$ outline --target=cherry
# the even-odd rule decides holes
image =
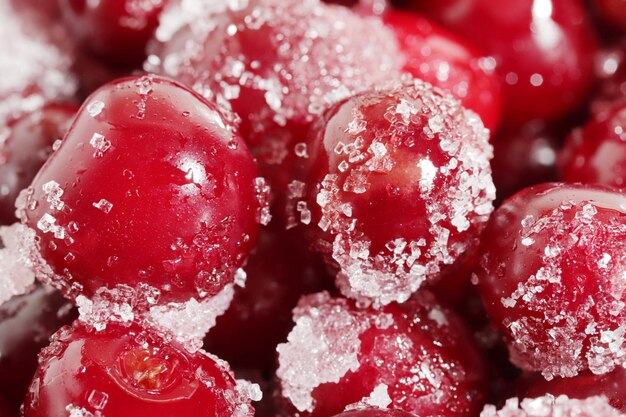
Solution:
[[[329,105],[350,95],[353,90],[362,90],[397,75],[401,62],[393,34],[384,28],[378,19],[360,17],[347,8],[311,1],[252,0],[243,8],[227,2],[199,7],[192,1],[169,7],[161,17],[162,24],[157,33],[157,40],[148,48],[151,52],[145,67],[149,71],[166,74],[194,88],[202,94],[228,106],[241,118],[241,132],[260,164],[261,170],[278,194],[282,192],[291,178],[290,169],[296,154],[306,153],[301,144],[309,127]],[[206,30],[207,21],[212,25],[211,30]]]
[[[279,361],[278,375],[283,408],[290,415],[329,417],[352,405],[399,409],[421,416],[463,417],[476,415],[485,400],[486,376],[483,359],[468,332],[457,317],[437,304],[429,293],[423,292],[403,304],[391,304],[379,310],[357,308],[354,302],[339,298],[331,298],[326,292],[304,297],[294,311],[295,326],[288,338],[288,343],[278,345]]]
[[[603,20],[624,33],[626,33],[626,0],[594,0],[592,3],[601,16]]]
[[[605,398],[601,396],[585,398],[580,400],[576,399],[571,399],[566,396],[560,396],[556,398],[550,394],[543,397],[533,398],[527,398],[521,401],[517,398],[512,398],[506,401],[505,405],[502,409],[498,410],[492,405],[486,406],[480,417],[559,417],[566,416],[589,417],[623,417],[622,413],[610,406]]]
[[[495,211],[483,235],[476,276],[484,303],[493,323],[503,332],[508,344],[512,362],[523,369],[541,371],[547,379],[556,376],[571,377],[586,369],[602,375],[625,363],[626,357],[623,322],[626,318],[623,272],[626,267],[626,255],[622,249],[626,236],[626,195],[600,186],[565,184],[542,184],[524,190],[513,196]]]
[[[20,191],[29,186],[38,171],[51,154],[54,142],[62,138],[69,127],[71,121],[78,109],[76,105],[59,103],[49,103],[34,111],[27,113],[16,119],[10,120],[3,130],[4,141],[0,142],[0,223],[5,224],[15,223],[15,201]]]
[[[493,56],[502,81],[505,107],[504,119],[506,123],[518,125],[534,119],[555,119],[576,108],[586,97],[593,83],[593,60],[588,58],[595,54],[598,45],[590,21],[580,0],[411,0],[413,7],[425,13],[479,48],[485,54]]]
[[[596,56],[596,76],[600,82],[591,104],[591,108],[593,112],[597,113],[605,111],[616,105],[617,103],[626,102],[626,38],[622,42],[602,50]]]
[[[362,408],[345,411],[340,414],[338,414],[334,417],[415,417],[415,415],[401,410],[391,409],[382,409],[369,407],[367,408]]]
[[[314,248],[324,253],[329,264],[339,270],[337,284],[344,295],[377,304],[387,304],[393,301],[403,302],[426,281],[436,281],[442,268],[464,259],[462,255],[476,247],[479,235],[491,211],[494,192],[489,165],[491,151],[486,132],[477,116],[464,111],[459,102],[420,81],[413,81],[358,95],[333,106],[311,131],[308,140],[308,158],[304,158],[302,182],[294,181],[291,194],[295,218],[308,226]],[[307,189],[298,189],[302,183]]]
[[[285,231],[284,226],[277,222],[272,222],[269,227],[261,230],[256,248],[252,253],[245,266],[247,276],[245,288],[237,289],[228,311],[217,319],[216,325],[205,338],[205,349],[220,356],[236,367],[254,368],[270,370],[274,367],[276,345],[284,341],[292,326],[291,310],[295,307],[301,295],[332,288],[332,280],[325,271],[323,263],[304,247],[296,230]]]
[[[546,381],[541,375],[535,374],[527,376],[518,381],[516,389],[520,396],[525,397],[535,397],[547,394],[550,394],[555,396],[564,395],[577,399],[584,399],[593,396],[606,396],[611,406],[623,412],[626,412],[626,400],[624,397],[624,388],[626,381],[626,370],[620,366],[612,372],[602,375],[595,375],[590,372],[582,373],[575,377],[571,378],[561,378],[557,377],[550,381]]]
[[[560,156],[560,177],[566,182],[598,183],[616,187],[626,187],[626,101],[604,111],[594,114],[591,120],[581,129],[575,130],[570,136]]]
[[[153,35],[159,21],[159,16],[163,8],[169,0],[101,0],[97,1],[83,0],[59,0],[61,11],[67,28],[84,47],[108,63],[124,67],[133,67],[139,65],[145,57],[146,44]]]
[[[111,322],[104,331],[95,331],[77,321],[72,327],[64,327],[53,336],[51,345],[41,352],[39,368],[32,383],[24,405],[24,417],[58,417],[70,415],[93,416],[101,414],[122,417],[148,415],[156,417],[201,416],[230,417],[234,415],[252,416],[254,412],[247,397],[238,392],[236,383],[226,363],[203,352],[190,353],[175,343],[167,343],[154,332],[134,324],[127,328]]]
[[[58,292],[39,286],[30,293],[14,297],[9,301],[0,305],[0,395],[10,401],[11,410],[17,411],[22,403],[28,387],[37,367],[37,355],[41,349],[47,345],[50,336],[62,326],[71,322],[76,316],[75,310]]]
[[[201,97],[175,82],[154,75],[122,79],[103,86],[85,102],[59,148],[42,168],[21,201],[21,219],[37,235],[30,254],[40,278],[63,290],[70,298],[82,293],[90,298],[100,288],[123,291],[134,290],[140,298],[160,291],[159,302],[184,301],[194,296],[212,296],[233,280],[234,271],[241,266],[256,237],[258,228],[259,206],[255,189],[256,169],[250,153],[233,126],[227,123],[215,108]]]
[[[468,44],[427,19],[414,14],[388,10],[383,16],[383,21],[396,35],[405,59],[403,70],[457,97],[465,108],[475,111],[481,118],[485,126],[493,132],[498,126],[502,108],[499,79],[497,79],[490,63],[495,66],[495,61],[483,58]]]

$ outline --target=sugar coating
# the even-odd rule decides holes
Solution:
[[[494,405],[487,405],[479,417],[625,417],[622,413],[610,406],[605,397],[590,397],[586,399],[571,399],[564,395],[557,397],[548,394],[547,396],[530,399],[525,399],[521,401],[517,398],[512,398],[507,400],[505,406],[498,411]]]
[[[15,224],[11,226],[4,226],[0,227],[0,236],[3,246],[0,250],[0,305],[14,296],[23,294],[29,291],[35,283],[35,276],[31,269],[25,266],[22,262],[22,253],[20,250],[19,240],[24,227],[20,224]]]
[[[269,164],[280,164],[293,149],[293,145],[302,137],[291,137],[290,126],[297,129],[308,125],[331,104],[350,95],[392,77],[396,68],[400,68],[400,60],[395,39],[378,19],[359,17],[346,8],[326,5],[317,0],[290,1],[276,0],[182,0],[167,7],[161,17],[155,40],[148,48],[150,54],[144,66],[146,70],[170,76],[191,86],[200,93],[242,117],[242,133],[258,158]]]
[[[319,174],[317,182],[309,184],[310,200],[321,209],[321,217],[315,221],[322,237],[315,247],[331,257],[338,267],[337,284],[344,295],[376,306],[405,301],[427,281],[437,279],[443,267],[454,263],[464,253],[478,244],[478,237],[491,212],[495,193],[489,162],[492,156],[492,149],[488,141],[488,132],[474,113],[463,109],[458,101],[427,84],[417,80],[404,80],[384,86],[374,92],[361,94],[333,108],[325,122],[311,137],[312,143],[323,143],[338,137],[337,145],[320,165],[328,168],[327,175]],[[382,250],[372,249],[374,243],[366,230],[375,226],[369,216],[353,214],[359,201],[381,197],[372,193],[383,191],[385,186],[395,186],[399,193],[412,196],[411,200],[420,206],[409,226],[387,241]],[[383,116],[384,120],[372,119],[368,112]]]

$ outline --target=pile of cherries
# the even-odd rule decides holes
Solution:
[[[51,0],[1,0],[0,9],[0,118],[0,417],[250,417],[254,415],[292,417],[626,417],[626,0]]]

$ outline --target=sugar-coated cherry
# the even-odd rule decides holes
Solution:
[[[0,224],[10,224],[16,221],[15,212],[15,201],[20,191],[29,186],[38,171],[52,152],[52,147],[55,141],[62,139],[79,107],[71,104],[49,103],[36,110],[9,121],[3,128],[4,139],[0,144]]]
[[[515,398],[509,398],[503,408],[498,410],[492,405],[486,406],[480,416],[483,417],[561,417],[565,416],[588,417],[623,417],[624,415],[618,410],[610,406],[606,398],[599,396],[582,399],[571,399],[566,396],[555,397],[551,395],[547,395],[542,397],[521,399]]]
[[[597,48],[597,40],[581,0],[410,0],[411,4],[476,46],[485,54],[493,56],[502,81],[505,106],[504,121],[516,125],[534,119],[552,119],[563,115],[580,105],[589,92],[593,82],[593,56]]]
[[[334,417],[415,417],[415,415],[411,413],[405,411],[394,409],[384,409],[372,407],[367,407],[363,408],[359,408],[342,412]]]
[[[280,184],[273,190],[279,194],[289,180],[290,165],[295,156],[306,152],[301,145],[310,124],[330,105],[348,96],[354,90],[361,90],[396,76],[401,62],[393,34],[383,27],[379,19],[361,17],[345,7],[324,4],[316,0],[295,1],[273,0],[251,0],[244,7],[232,2],[207,2],[204,7],[185,1],[168,8],[161,16],[161,25],[157,31],[157,41],[149,48],[151,52],[145,66],[147,70],[165,74],[193,87],[203,95],[229,106],[241,119],[241,133],[260,163],[261,170],[272,184]]]
[[[494,191],[489,164],[492,153],[488,140],[488,132],[476,116],[465,111],[458,101],[425,83],[416,80],[357,95],[332,107],[311,131],[308,140],[308,158],[303,158],[302,181],[296,180],[290,184],[290,194],[295,220],[308,225],[314,248],[325,254],[328,263],[338,269],[337,284],[344,295],[378,304],[404,301],[427,281],[435,281],[443,268],[463,259],[462,255],[476,247],[479,234],[492,210]]]
[[[332,279],[325,270],[323,262],[306,249],[297,230],[284,231],[284,226],[277,222],[272,222],[268,228],[263,228],[260,232],[256,248],[252,252],[245,266],[247,276],[245,288],[237,289],[228,311],[217,319],[215,327],[211,329],[205,340],[205,349],[228,361],[234,367],[256,368],[270,371],[274,366],[276,345],[284,341],[293,325],[291,312],[302,295],[321,291],[332,287]]]
[[[153,35],[159,21],[159,15],[168,0],[100,0],[96,1],[84,0],[58,0],[66,27],[84,47],[110,64],[126,67],[139,66],[145,57],[146,44]]]
[[[486,376],[483,358],[459,318],[437,304],[431,294],[423,292],[403,304],[390,304],[379,310],[358,308],[353,301],[340,298],[332,298],[325,292],[303,298],[294,310],[295,326],[288,338],[288,342],[278,346],[279,360],[278,375],[282,410],[285,415],[328,417],[343,411],[348,406],[368,406],[399,409],[425,417],[460,417],[476,415],[485,400]]]
[[[562,395],[566,395],[571,398],[580,399],[585,399],[592,396],[606,396],[611,406],[619,410],[623,413],[626,413],[626,397],[624,396],[626,384],[626,369],[619,367],[612,372],[601,375],[596,375],[590,372],[585,372],[571,378],[563,378],[557,377],[550,381],[548,381],[539,374],[535,374],[524,377],[515,384],[515,394],[521,397],[531,398],[549,394],[556,396]]]
[[[498,126],[502,110],[502,103],[499,79],[495,76],[494,68],[489,66],[491,60],[481,57],[474,48],[461,39],[448,32],[433,22],[416,14],[396,11],[388,11],[383,16],[383,21],[396,35],[405,60],[403,70],[418,78],[430,83],[457,97],[465,108],[475,111],[481,118],[485,126],[493,132]]]
[[[623,103],[619,103],[610,108],[595,113],[592,118],[583,128],[574,130],[568,139],[560,155],[560,178],[565,182],[598,183],[621,188],[626,187],[626,99]]]
[[[16,296],[0,306],[0,395],[9,401],[12,410],[17,411],[22,403],[37,366],[37,355],[42,348],[47,346],[50,336],[62,326],[70,323],[75,319],[76,314],[70,303],[62,297],[60,293],[43,287],[38,287],[28,294]]]
[[[113,291],[117,286],[136,290],[138,296],[147,295],[147,285],[160,292],[159,302],[184,301],[190,298],[214,295],[233,280],[234,271],[241,266],[256,237],[260,212],[257,171],[248,149],[236,130],[214,107],[200,96],[175,82],[154,75],[122,79],[103,86],[84,103],[60,147],[46,163],[23,196],[20,218],[37,234],[31,256],[40,278],[61,289],[70,297],[83,294],[90,298],[101,286]]]
[[[64,327],[53,336],[50,346],[44,349],[40,355],[40,364],[24,404],[24,417],[52,417],[109,415],[120,417],[134,417],[140,415],[148,415],[156,417],[190,417],[199,416],[230,417],[234,415],[251,416],[255,413],[248,397],[238,391],[235,381],[226,363],[201,351],[192,354],[176,343],[167,343],[154,332],[134,324],[128,327],[110,323],[105,330],[96,331],[77,321],[72,327]]]
[[[513,363],[526,370],[541,371],[547,379],[556,376],[571,377],[588,368],[596,374],[606,373],[626,363],[626,308],[626,286],[624,280],[626,257],[623,246],[626,241],[626,195],[602,186],[555,184],[542,184],[524,190],[513,196],[495,211],[482,237],[477,276],[483,301],[492,321],[504,333]]]

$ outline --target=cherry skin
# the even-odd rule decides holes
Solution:
[[[52,146],[56,140],[60,140],[68,129],[71,121],[78,110],[78,106],[70,104],[50,103],[41,108],[10,121],[5,128],[7,133],[7,138],[0,145],[0,223],[9,224],[16,222],[15,211],[15,201],[20,191],[29,186],[38,171],[52,152]]]
[[[582,373],[575,377],[571,378],[555,378],[551,381],[547,381],[541,375],[535,374],[526,376],[516,383],[516,394],[522,397],[526,397],[530,398],[548,394],[556,396],[562,395],[566,395],[571,398],[580,399],[584,399],[593,396],[603,396],[607,397],[611,406],[623,412],[626,412],[626,400],[624,397],[624,388],[626,381],[626,369],[619,367],[612,372],[601,375],[595,375],[589,372]]]
[[[476,112],[481,118],[485,127],[494,132],[498,126],[502,110],[500,83],[492,68],[487,67],[489,60],[481,59],[480,55],[473,47],[427,19],[415,14],[389,10],[383,16],[383,21],[396,35],[405,59],[403,70],[409,73],[416,78],[421,79],[457,97],[465,108]]]
[[[135,324],[125,327],[110,323],[103,331],[96,331],[77,321],[72,327],[64,327],[54,335],[50,346],[44,349],[40,355],[40,364],[24,404],[24,417],[61,417],[81,410],[83,415],[107,414],[121,417],[143,415],[158,417],[187,416],[204,416],[231,417],[237,410],[243,416],[252,416],[254,412],[248,400],[237,392],[235,381],[226,363],[201,351],[192,354],[176,343],[167,343],[156,334]]]
[[[560,178],[565,182],[597,183],[620,188],[626,187],[626,101],[604,111],[594,114],[589,122],[581,129],[575,130],[570,136],[560,155]]]
[[[485,400],[486,375],[484,360],[468,332],[458,317],[437,304],[431,294],[424,292],[403,304],[391,304],[381,309],[360,309],[351,301],[340,298],[331,298],[326,292],[304,297],[294,310],[295,326],[288,338],[288,343],[278,345],[279,365],[277,373],[280,384],[281,406],[285,415],[328,417],[343,411],[349,405],[395,408],[424,417],[462,417],[476,415]]]
[[[563,115],[574,109],[584,101],[593,83],[593,60],[588,59],[596,53],[597,43],[590,21],[580,0],[507,0],[503,1],[487,0],[411,0],[413,7],[425,13],[477,47],[485,54],[494,56],[502,82],[505,107],[504,119],[507,124],[519,125],[534,119],[553,119]]]
[[[133,0],[102,0],[95,2],[88,0],[59,0],[61,11],[67,28],[82,45],[107,63],[123,67],[133,67],[139,65],[145,57],[146,44],[153,35],[159,22],[159,16],[163,8],[167,4],[168,0],[137,1]]]
[[[424,283],[436,281],[442,269],[464,259],[462,255],[476,248],[479,235],[491,211],[494,192],[489,164],[492,150],[488,142],[488,133],[476,116],[465,111],[456,100],[420,81],[412,81],[357,95],[332,107],[311,131],[308,140],[309,158],[303,158],[301,177],[306,188],[302,195],[296,186],[291,194],[295,218],[306,225],[313,247],[325,255],[328,264],[338,270],[337,284],[344,295],[377,304],[387,304],[393,301],[403,302]]]
[[[335,417],[415,417],[415,415],[401,410],[391,409],[385,409],[373,408],[367,407],[369,408],[362,408],[346,411],[336,415]]]
[[[40,278],[63,290],[71,298],[80,293],[90,298],[99,288],[130,287],[141,296],[148,285],[160,292],[160,302],[179,301],[214,295],[230,282],[254,243],[258,229],[258,205],[255,187],[256,167],[248,150],[234,127],[226,122],[216,108],[201,97],[175,82],[154,75],[122,79],[101,87],[85,102],[59,148],[46,163],[23,196],[21,220],[35,232],[37,238],[31,255]]]
[[[617,104],[626,102],[626,38],[614,45],[598,52],[596,59],[596,76],[599,80],[598,87],[591,102],[591,110],[595,113],[606,111]]]
[[[304,247],[301,237],[297,230],[285,231],[283,225],[273,220],[270,226],[261,230],[256,247],[252,252],[246,264],[245,269],[247,275],[245,288],[237,289],[231,305],[225,314],[217,318],[216,326],[212,328],[205,339],[205,349],[228,361],[235,368],[241,367],[271,371],[274,366],[276,345],[284,341],[292,326],[291,310],[295,307],[301,295],[332,289],[332,279],[325,270],[324,263]]]
[[[17,296],[0,306],[0,365],[0,395],[8,400],[12,410],[17,412],[26,394],[28,386],[31,381],[37,367],[37,355],[42,348],[47,346],[50,336],[62,326],[70,323],[76,318],[76,313],[71,304],[57,292],[43,287],[38,287],[28,294]]]
[[[599,13],[602,19],[609,24],[623,33],[626,33],[626,0],[595,0],[592,4]]]
[[[626,255],[622,249],[626,236],[626,195],[602,186],[557,184],[542,184],[521,191],[506,201],[494,213],[483,235],[476,274],[482,298],[492,321],[504,334],[513,363],[525,370],[541,371],[547,379],[554,376],[571,377],[590,368],[595,374],[604,374],[625,363],[626,353],[619,347],[624,335],[620,330],[626,318],[626,311],[622,307],[626,298],[623,288],[623,272],[626,267]]]

